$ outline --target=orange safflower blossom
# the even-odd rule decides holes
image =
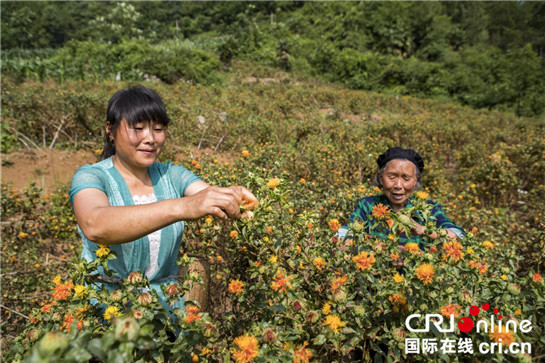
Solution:
[[[42,306],[41,311],[43,313],[50,313],[50,311],[51,307],[56,305],[56,301],[54,300],[49,303]]]
[[[88,311],[89,307],[90,306],[86,305],[84,306],[76,309],[76,316],[77,318],[81,318],[84,317],[86,312]]]
[[[533,282],[538,283],[542,281],[543,281],[543,277],[538,273],[537,272],[533,274],[532,278]]]
[[[479,274],[485,274],[488,270],[488,265],[484,264],[483,264],[474,260],[470,260],[468,263],[471,267],[477,269],[479,272]]]
[[[289,289],[293,288],[290,282],[293,278],[293,276],[286,276],[284,271],[283,273],[280,269],[278,269],[276,275],[273,279],[274,280],[271,284],[271,288],[276,291],[283,293],[288,289]]]
[[[509,346],[516,341],[515,337],[512,330],[507,331],[506,327],[493,324],[491,328],[491,332],[489,334],[490,340],[492,340],[498,343],[500,343],[504,345]]]
[[[450,304],[448,305],[442,306],[440,310],[440,314],[448,318],[452,315],[453,315],[455,319],[459,317],[460,317],[461,313],[460,312],[461,306],[456,304]]]
[[[196,306],[190,305],[185,307],[188,314],[184,319],[184,322],[188,324],[189,324],[195,321],[200,321],[202,320],[200,316],[198,315],[199,311],[199,308]]]
[[[452,261],[456,262],[461,260],[464,256],[463,247],[459,242],[455,241],[451,242],[448,242],[444,243],[443,248],[444,252],[445,250],[445,255],[443,256],[443,260],[445,260],[449,259]]]
[[[244,288],[244,284],[242,281],[238,280],[231,280],[228,287],[229,292],[235,294],[239,295],[243,293],[244,291],[243,286]]]
[[[240,336],[234,339],[234,343],[239,349],[232,349],[233,357],[237,363],[245,363],[253,361],[258,355],[259,349],[258,340],[253,336],[246,334],[244,336]]]
[[[406,251],[410,253],[416,253],[420,252],[419,244],[411,242],[410,243],[406,243],[404,248],[405,250]]]
[[[373,206],[372,211],[372,215],[374,218],[378,220],[382,220],[386,218],[390,210],[388,206],[384,206],[384,205],[380,203]]]
[[[398,312],[402,310],[404,311],[408,311],[407,298],[403,295],[401,295],[396,293],[392,295],[387,299],[392,303],[393,307],[394,312]]]
[[[348,274],[346,274],[341,277],[337,278],[335,278],[331,284],[331,288],[332,292],[336,292],[338,290],[347,282],[348,278]]]
[[[293,358],[293,362],[296,363],[308,363],[313,356],[313,352],[309,349],[305,349],[308,344],[306,341],[302,346],[295,349]]]
[[[335,315],[336,314],[332,314],[327,316],[325,321],[324,324],[330,328],[334,333],[338,332],[340,328],[344,327],[346,324],[346,322],[342,322],[339,316]]]
[[[66,330],[69,334],[71,331],[71,325],[75,318],[74,317],[72,314],[68,314],[66,315],[65,316],[64,321],[61,327],[59,328],[62,330]],[[82,320],[78,320],[78,321],[76,324],[78,331],[82,329],[83,328],[83,324]]]
[[[429,194],[426,192],[422,191],[418,191],[417,190],[416,195],[419,199],[421,199],[425,200],[429,198]]]
[[[483,247],[484,246],[488,249],[492,249],[494,248],[494,244],[492,242],[488,241],[484,241],[483,243]]]
[[[56,300],[67,300],[71,295],[71,291],[74,287],[72,280],[68,280],[65,284],[60,283],[56,285],[55,289],[53,293],[53,298]]]
[[[317,257],[313,259],[313,263],[316,268],[320,271],[325,267],[325,260],[321,257]]]
[[[329,220],[328,224],[331,231],[334,232],[335,232],[339,230],[341,226],[341,225],[337,218],[336,220],[335,218],[330,220]]]
[[[356,269],[359,270],[363,271],[371,269],[372,265],[376,262],[376,260],[373,253],[369,253],[366,251],[362,251],[356,256],[352,258],[353,261],[356,265]]]
[[[426,263],[422,264],[417,268],[415,272],[417,277],[426,285],[432,282],[433,280],[433,276],[435,273],[435,268],[430,264]]]

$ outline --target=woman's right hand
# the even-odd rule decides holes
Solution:
[[[219,187],[210,186],[200,191],[182,199],[187,203],[187,209],[185,209],[185,219],[191,220],[200,218],[208,215],[212,215],[225,220],[230,219],[237,219],[241,217],[241,211],[240,207],[243,206],[247,209],[252,210],[259,204],[257,199],[248,189],[241,186],[235,186],[223,188]]]

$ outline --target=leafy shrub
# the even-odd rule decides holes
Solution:
[[[398,237],[409,229],[407,217],[418,213],[427,219],[426,227],[435,231],[426,200],[428,193],[418,194],[414,206],[398,214],[378,211],[374,222],[364,222],[372,229],[391,224],[392,234],[387,240],[379,240],[362,232],[363,225],[350,224],[353,236],[349,239],[330,238],[340,225],[340,221],[327,211],[320,212],[308,199],[299,198],[302,181],[294,183],[282,178],[272,178],[258,168],[250,172],[239,172],[236,179],[256,192],[262,204],[257,210],[231,225],[208,218],[189,233],[194,249],[207,256],[217,269],[216,277],[230,302],[209,315],[188,304],[185,310],[175,309],[174,314],[180,322],[172,323],[152,292],[145,292],[146,281],[139,272],[134,272],[114,290],[103,288],[93,289],[92,271],[114,257],[106,246],[101,248],[100,258],[90,263],[78,262],[68,278],[56,277],[52,300],[33,313],[31,324],[13,347],[11,357],[21,359],[25,353],[29,361],[37,361],[45,356],[74,361],[94,358],[106,361],[121,356],[128,360],[140,359],[186,361],[194,355],[206,360],[222,360],[232,356],[236,361],[267,360],[290,361],[298,355],[330,360],[352,359],[357,354],[396,360],[410,359],[404,352],[404,338],[427,336],[409,332],[404,325],[408,314],[440,313],[446,316],[468,316],[468,307],[486,302],[499,309],[506,320],[530,319],[533,329],[529,334],[509,333],[510,339],[533,342],[532,354],[539,355],[545,348],[541,341],[543,332],[538,320],[545,308],[541,298],[545,292],[545,285],[539,274],[516,275],[518,258],[512,245],[498,241],[482,241],[470,231],[461,241],[429,240],[422,251],[419,247],[398,249]],[[204,172],[215,174],[220,184],[229,183],[229,171],[216,162],[203,160]],[[476,343],[497,341],[498,335],[473,332],[467,335]],[[165,286],[168,295],[176,299],[189,287],[182,284]],[[503,359],[502,355],[476,353],[475,357],[497,361]],[[435,332],[437,338],[452,338],[452,334]],[[443,357],[440,352],[426,357],[432,361]],[[89,304],[89,298],[96,298],[103,307]],[[395,266],[400,255],[403,259],[403,270]],[[179,262],[187,265],[192,260],[184,255]],[[188,275],[185,279],[198,280],[196,275]],[[182,334],[172,335],[181,328]],[[247,162],[244,155],[241,166]]]

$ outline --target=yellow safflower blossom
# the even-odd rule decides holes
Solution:
[[[99,250],[98,248],[95,252],[96,256],[100,258],[105,257],[110,253],[110,248],[106,246],[108,245],[103,244],[99,244]]]
[[[80,298],[85,296],[88,292],[88,287],[87,287],[83,285],[76,285],[74,288],[74,297]]]
[[[324,323],[327,326],[334,332],[336,333],[338,332],[340,328],[344,327],[346,324],[346,322],[342,322],[339,316],[332,314],[334,315],[328,315]]]
[[[104,320],[105,318],[108,322],[109,321],[115,317],[121,316],[121,314],[118,307],[112,306],[108,306],[105,311],[104,316]]]

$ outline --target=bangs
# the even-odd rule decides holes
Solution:
[[[114,124],[118,124],[124,119],[127,121],[128,125],[133,126],[140,122],[152,121],[167,127],[170,122],[163,102],[157,93],[150,89],[141,86],[137,86],[124,90],[118,91],[112,98],[108,106],[107,116],[107,120]]]

